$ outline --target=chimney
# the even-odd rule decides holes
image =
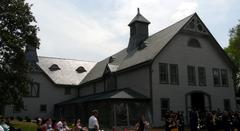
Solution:
[[[130,37],[127,52],[128,50],[128,52],[142,47],[142,43],[147,39],[149,35],[148,30],[148,26],[150,23],[149,21],[140,14],[140,12],[139,8],[137,9],[138,13],[137,14],[128,25],[130,28]]]

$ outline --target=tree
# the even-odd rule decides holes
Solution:
[[[28,70],[29,65],[25,58],[25,51],[27,46],[32,46],[38,48],[39,46],[39,40],[37,37],[37,32],[39,29],[36,25],[36,21],[30,10],[32,5],[30,5],[23,0],[0,0],[0,108],[2,112],[4,108],[7,104],[12,104],[19,108],[23,107],[22,97],[27,93],[27,88],[29,84],[29,80],[27,76]]]
[[[229,45],[228,47],[224,49],[235,64],[236,65],[236,69],[234,70],[234,74],[233,79],[234,77],[234,83],[236,90],[237,95],[240,96],[240,21],[239,19],[239,23],[234,27],[230,30],[230,34]]]

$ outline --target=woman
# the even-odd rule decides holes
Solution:
[[[72,129],[72,131],[82,131],[81,120],[80,119],[76,119],[74,126]]]

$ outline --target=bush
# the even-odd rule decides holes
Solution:
[[[27,122],[31,122],[31,119],[27,116],[25,116],[26,123]]]
[[[18,116],[15,118],[19,121],[23,121],[23,118],[19,116]]]
[[[12,117],[11,115],[10,120],[13,121],[14,119],[13,115]]]

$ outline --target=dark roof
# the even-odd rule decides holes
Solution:
[[[36,64],[40,67],[43,72],[56,84],[63,85],[79,85],[80,83],[90,70],[94,67],[96,63],[94,62],[85,61],[69,59],[58,58],[46,57],[40,56],[38,57],[39,61]],[[79,73],[76,71],[80,66],[85,68],[86,72]],[[51,66],[52,68],[54,66],[60,68],[57,70],[51,70]]]
[[[82,81],[81,83],[85,83],[92,80],[102,77],[106,68],[106,67],[109,62],[110,57],[107,58],[97,63],[96,64],[92,69]]]
[[[193,14],[189,16],[164,29],[148,37],[144,42],[144,43],[146,47],[140,50],[137,49],[130,52],[127,52],[127,48],[126,48],[115,54],[110,57],[107,58],[102,61],[98,62],[96,65],[83,80],[82,83],[85,83],[102,77],[111,57],[114,57],[114,61],[111,61],[111,64],[116,66],[115,67],[114,72],[118,71],[131,67],[135,65],[140,64],[147,61],[153,60],[155,57],[168,43],[184,26],[193,16],[198,14]]]
[[[79,97],[74,98],[57,104],[55,105],[64,105],[71,104],[82,103],[94,101],[107,100],[126,99],[124,100],[148,100],[149,98],[131,89],[127,88],[123,89],[122,89],[114,91],[101,93],[87,96]]]
[[[130,26],[132,23],[136,22],[140,22],[150,24],[150,22],[144,17],[140,14],[140,12],[137,13],[137,14],[131,21],[128,25]]]

